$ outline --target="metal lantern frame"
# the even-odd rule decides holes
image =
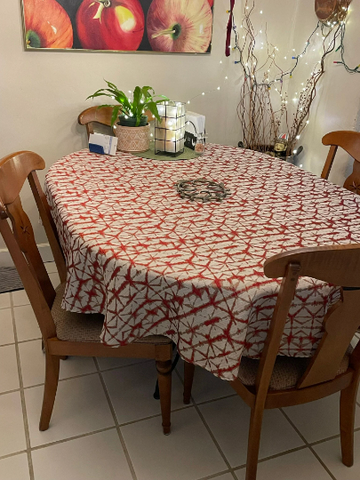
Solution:
[[[154,139],[154,150],[155,154],[159,154],[171,156],[177,156],[183,153],[185,148],[185,131],[186,115],[185,102],[166,101],[157,105],[159,115],[161,119],[161,121],[155,120]]]

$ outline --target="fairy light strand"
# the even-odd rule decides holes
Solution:
[[[240,34],[234,16],[232,22],[235,43],[233,50],[237,51],[240,58],[233,63],[240,64],[244,73],[244,78],[240,94],[240,99],[237,110],[242,129],[244,142],[248,148],[267,148],[279,135],[279,130],[283,120],[288,131],[288,154],[293,151],[293,147],[299,138],[301,132],[309,122],[308,118],[311,105],[316,95],[316,86],[325,71],[325,59],[335,49],[337,41],[342,30],[347,11],[342,11],[340,16],[336,17],[337,21],[322,22],[318,21],[314,29],[308,38],[302,51],[297,55],[292,55],[292,60],[296,60],[290,68],[284,70],[277,64],[277,58],[279,49],[266,39],[267,56],[260,66],[258,57],[255,53],[258,33],[256,33],[251,20],[251,15],[256,6],[254,0],[251,5],[245,0],[244,15],[241,25],[243,42],[240,38]],[[288,102],[288,96],[286,90],[284,93],[284,80],[286,76],[291,77],[301,60],[306,54],[315,35],[322,37],[322,52],[321,57],[308,78],[304,87],[295,93],[293,100],[296,104],[295,112],[291,117],[287,106]],[[275,82],[280,82],[280,87],[274,89],[281,96],[281,107],[273,109],[273,100],[270,96],[269,90]],[[276,68],[278,73],[270,76],[270,68]],[[257,79],[263,70],[263,79]],[[232,16],[233,12],[228,12]]]
[[[345,22],[342,22],[340,26],[341,26],[341,31],[340,44],[338,48],[337,47],[336,52],[340,51],[341,61],[334,61],[334,64],[339,64],[343,65],[343,66],[347,72],[352,74],[355,73],[360,73],[360,64],[358,65],[354,68],[349,67],[346,62],[344,58],[344,48],[345,28]]]
[[[295,60],[295,64],[289,69],[281,73],[280,77],[274,79],[268,82],[262,82],[257,85],[266,86],[269,88],[275,83],[280,82],[282,83],[285,77],[288,76],[292,78],[294,72],[298,65],[300,60],[306,53],[310,45],[312,39],[316,34],[319,29],[323,27],[322,23],[318,21],[317,25],[306,41],[305,46],[302,52],[297,55],[293,55],[291,60]],[[244,63],[243,56],[243,50],[240,46],[239,41],[239,35],[238,30],[233,12],[231,12],[232,18],[232,25],[234,36],[234,45],[233,50],[237,50],[239,56],[239,60],[234,61],[235,64],[240,64],[244,70],[246,76],[248,77],[252,75],[250,68]],[[255,77],[254,84],[258,83],[257,82]]]

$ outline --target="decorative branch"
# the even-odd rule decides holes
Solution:
[[[311,106],[316,96],[316,88],[325,71],[325,61],[327,56],[334,51],[338,37],[343,38],[345,26],[345,18],[347,10],[341,9],[330,21],[324,22],[319,21],[308,39],[302,52],[298,55],[291,58],[296,61],[292,67],[284,71],[280,67],[277,62],[277,47],[269,43],[266,32],[266,51],[265,58],[260,62],[256,39],[257,35],[252,22],[251,17],[255,7],[255,0],[245,0],[243,12],[243,18],[240,29],[243,34],[241,40],[233,13],[233,4],[230,12],[235,44],[233,48],[239,54],[239,60],[235,61],[242,69],[243,78],[237,112],[240,121],[244,147],[265,152],[272,149],[280,135],[281,131],[286,131],[287,143],[286,156],[290,156],[299,138],[300,134],[307,124]],[[285,79],[289,80],[305,55],[315,35],[319,35],[320,30],[322,37],[322,52],[320,60],[308,79],[298,98],[294,99],[296,104],[294,113],[290,113],[292,109],[288,104],[288,93],[284,84]],[[277,72],[273,79],[269,79],[271,68]],[[274,95],[273,91],[277,92],[278,96]]]

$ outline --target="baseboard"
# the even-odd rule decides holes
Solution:
[[[48,243],[43,243],[37,245],[42,258],[44,262],[50,262],[54,261],[52,253],[50,247]],[[14,266],[14,264],[9,252],[7,249],[0,249],[0,267],[9,266]]]

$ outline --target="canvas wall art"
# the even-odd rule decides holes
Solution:
[[[192,53],[209,53],[211,48],[214,0],[22,0],[25,50],[45,50],[49,49],[132,52]]]

